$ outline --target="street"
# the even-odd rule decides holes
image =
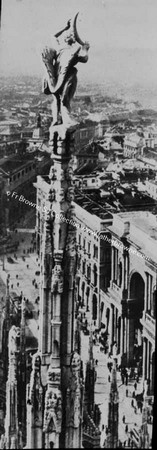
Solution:
[[[133,430],[134,436],[137,437],[137,445],[138,443],[138,431],[142,424],[142,413],[138,408],[131,406],[132,400],[133,399],[132,394],[134,390],[134,386],[135,380],[132,379],[128,381],[128,385],[122,384],[121,376],[120,371],[117,370],[117,384],[119,395],[119,439],[123,445],[127,445],[128,441],[130,437],[130,431]],[[101,344],[93,345],[93,353],[94,359],[98,361],[96,367],[97,377],[95,385],[95,403],[98,404],[101,412],[101,420],[100,424],[101,436],[101,445],[102,447],[106,438],[106,426],[108,426],[108,407],[110,387],[111,381],[109,383],[109,375],[111,380],[112,375],[109,371],[107,365],[108,359],[108,355],[101,351],[100,350]],[[81,356],[84,363],[84,376],[85,374],[85,370],[86,362],[88,359],[88,354],[89,336],[84,335],[81,331]],[[136,394],[141,394],[143,390],[143,385],[142,378],[138,380]],[[148,424],[148,429],[151,436],[152,434],[152,425]],[[126,396],[126,391],[128,388],[128,396]],[[123,418],[125,415],[125,423],[123,423]],[[126,433],[126,426],[127,425],[128,430]],[[136,400],[134,400],[135,406],[136,404]]]

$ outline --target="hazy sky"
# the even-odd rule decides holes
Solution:
[[[78,30],[81,38],[89,41],[90,45],[89,60],[87,64],[78,66],[81,77],[91,81],[115,80],[124,82],[130,80],[149,83],[157,81],[157,0],[3,0],[1,32],[0,57],[0,61],[1,73],[11,73],[42,74],[42,69],[40,59],[40,50],[45,42],[49,41],[50,37],[63,26],[69,18],[73,17],[76,12],[80,12],[78,20]]]

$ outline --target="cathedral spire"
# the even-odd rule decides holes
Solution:
[[[40,236],[41,274],[40,297],[39,336],[39,350],[41,357],[41,379],[46,391],[45,398],[43,432],[43,441],[45,448],[67,448],[81,448],[82,406],[81,364],[79,355],[74,350],[75,279],[76,271],[76,232],[74,207],[73,202],[74,198],[73,171],[71,157],[74,150],[74,132],[77,126],[70,114],[70,104],[76,88],[77,80],[77,73],[76,64],[80,62],[87,62],[88,56],[89,44],[84,43],[82,48],[75,38],[68,43],[66,33],[62,36],[65,41],[58,52],[59,36],[66,31],[67,27],[57,34],[57,49],[43,48],[42,57],[46,74],[44,82],[44,94],[53,96],[52,108],[53,112],[53,121],[49,130],[49,149],[53,161],[47,182],[39,176],[36,184],[37,190],[37,202],[43,205],[42,210],[37,208],[37,224]],[[35,444],[34,424],[31,429],[33,445]]]

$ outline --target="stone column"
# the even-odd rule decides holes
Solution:
[[[133,358],[134,341],[134,319],[130,318],[128,319],[127,320],[127,360],[130,364],[130,362]]]
[[[146,312],[148,308],[148,293],[147,295],[148,289],[148,274],[146,273],[145,275],[146,279],[145,284],[145,288],[144,299],[145,297],[144,306],[144,311]]]
[[[111,346],[113,342],[113,305],[111,305],[110,309],[109,324],[108,330],[109,332],[109,346],[111,349]]]
[[[153,395],[154,395],[154,385],[155,381],[154,377],[155,373],[155,362],[154,351],[155,351],[153,347],[153,345],[151,351],[150,366],[150,394]]]
[[[127,253],[126,258],[126,289],[128,289],[129,275],[129,264],[130,266],[129,261],[129,253]]]
[[[127,351],[127,345],[126,347],[127,338],[126,340],[127,334],[127,321],[126,317],[124,317],[123,322],[123,330],[124,338],[123,342],[124,346],[124,353],[128,352]]]
[[[144,336],[143,343],[143,380],[147,379],[146,378],[146,339]]]
[[[148,340],[147,341],[147,379],[151,377],[149,377],[150,371],[150,344]]]
[[[110,314],[110,343],[111,347],[113,345],[114,337],[114,307],[115,306],[111,305]]]
[[[115,262],[114,259],[115,255],[114,248],[112,245],[111,256],[111,281],[114,281],[114,266]]]
[[[121,357],[124,353],[124,319],[125,318],[121,317],[121,330],[120,345],[120,351]]]

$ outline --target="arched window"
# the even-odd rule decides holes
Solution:
[[[93,317],[92,316],[93,320],[96,320],[97,318],[97,298],[95,294],[93,296],[93,315],[92,313]]]
[[[82,307],[84,304],[84,294],[85,288],[85,284],[86,283],[82,282]]]
[[[97,284],[97,267],[94,263],[93,274],[94,272],[94,285],[96,288]]]
[[[118,281],[119,287],[121,287],[122,281],[122,263],[120,260],[119,267],[119,280]]]
[[[83,260],[82,267],[82,272],[85,276],[86,265],[86,262],[84,261]]]
[[[87,277],[90,283],[91,279],[91,266],[89,266],[91,265],[87,266]]]

